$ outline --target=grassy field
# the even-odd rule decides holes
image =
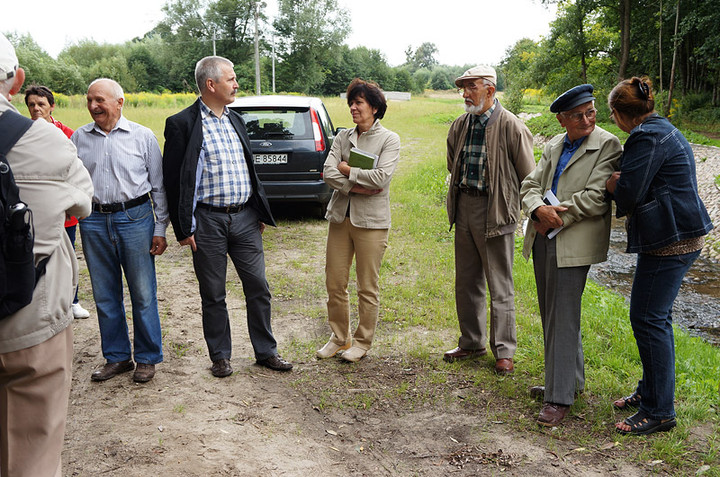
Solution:
[[[393,226],[381,273],[381,321],[377,347],[390,343],[403,348],[408,358],[423,361],[435,379],[442,380],[446,372],[460,373],[470,383],[482,382],[524,410],[526,418],[515,420],[513,427],[521,433],[538,432],[534,419],[539,407],[527,398],[527,389],[543,381],[543,343],[532,266],[519,253],[521,238],[516,241],[515,275],[518,339],[517,372],[512,379],[501,379],[489,384],[487,370],[459,363],[445,364],[437,351],[452,348],[458,332],[454,300],[453,234],[449,229],[444,203],[446,190],[445,139],[450,122],[463,111],[458,97],[439,98],[423,97],[407,102],[391,102],[383,125],[400,135],[402,141],[401,162],[391,187]],[[645,438],[621,437],[614,432],[613,422],[620,417],[611,407],[612,400],[632,391],[641,375],[641,366],[628,319],[628,308],[624,298],[594,283],[588,283],[583,300],[583,339],[586,363],[586,392],[573,406],[572,414],[581,415],[586,425],[562,427],[554,431],[559,438],[592,447],[608,440],[626,451],[630,459],[637,461],[660,461],[656,472],[691,475],[699,469],[706,475],[720,475],[720,429],[718,425],[720,360],[720,350],[676,329],[676,405],[679,426],[672,432]],[[155,133],[162,147],[165,118],[185,107],[180,104],[166,107],[127,107],[124,113],[130,119],[150,127]],[[322,276],[304,284],[280,275],[269,277],[275,296],[308,294],[324,297]],[[74,129],[89,121],[89,115],[82,106],[59,108],[54,116]],[[338,98],[324,98],[335,126],[352,126],[346,104]],[[277,230],[267,230],[265,238],[268,249],[286,246]],[[297,353],[312,352],[321,342],[294,343]],[[324,309],[317,308],[298,311],[324,320]],[[291,228],[294,222],[283,222],[281,226]],[[304,247],[301,239],[294,247]]]

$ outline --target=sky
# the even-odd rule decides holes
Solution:
[[[381,51],[391,66],[397,66],[405,62],[405,51],[410,45],[413,50],[425,42],[434,43],[439,51],[435,57],[443,65],[496,64],[502,59],[506,50],[518,40],[526,37],[536,41],[549,33],[549,23],[555,18],[556,6],[545,7],[537,0],[467,0],[438,8],[443,2],[423,0],[338,0],[339,4],[350,12],[352,31],[346,42],[350,47],[363,46]],[[101,43],[121,43],[144,34],[151,29],[163,18],[162,7],[168,0],[123,0],[110,6],[100,7],[98,0],[69,0],[59,3],[55,0],[34,0],[32,9],[25,9],[20,2],[14,3],[16,13],[9,13],[6,7],[0,16],[0,32],[29,33],[44,50],[54,58],[67,45],[87,38]],[[267,14],[272,15],[277,11],[275,0],[266,0],[268,4]]]

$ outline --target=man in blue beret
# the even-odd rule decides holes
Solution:
[[[606,198],[605,181],[617,169],[622,147],[617,137],[595,125],[596,112],[592,84],[583,84],[566,91],[553,102],[550,109],[566,132],[551,139],[534,171],[525,178],[521,186],[522,207],[529,219],[525,235],[523,254],[527,260],[532,253],[544,339],[545,385],[531,388],[531,396],[544,399],[537,421],[540,425],[554,427],[562,422],[578,394],[584,390],[584,362],[581,338],[581,299],[590,265],[607,260],[612,206]]]

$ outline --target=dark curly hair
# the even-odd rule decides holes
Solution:
[[[40,85],[32,85],[25,89],[25,102],[27,107],[28,101],[28,96],[33,95],[39,96],[47,98],[49,105],[51,106],[55,104],[54,95],[48,87]]]
[[[359,78],[355,78],[348,87],[346,95],[348,106],[354,100],[359,97],[363,97],[370,105],[371,107],[376,109],[376,113],[374,115],[375,119],[382,119],[387,109],[387,105],[384,93],[376,83],[363,80]]]

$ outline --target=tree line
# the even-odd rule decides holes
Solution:
[[[670,116],[677,107],[693,110],[720,106],[720,100],[720,16],[720,0],[542,0],[546,3],[557,3],[558,11],[549,33],[542,41],[521,40],[507,50],[500,67],[506,82],[507,94],[517,102],[525,88],[539,88],[551,95],[558,94],[579,83],[592,83],[596,88],[598,97],[605,97],[617,81],[632,76],[649,76],[658,94],[657,108]],[[674,100],[673,93],[683,97],[682,107]],[[720,118],[715,110],[715,121]]]
[[[405,64],[391,67],[381,51],[362,47],[351,48],[344,43],[350,33],[350,14],[334,0],[278,0],[278,14],[272,19],[268,18],[264,0],[169,0],[163,8],[164,18],[145,35],[122,44],[102,44],[87,40],[65,47],[54,60],[36,44],[30,35],[8,34],[28,75],[28,83],[46,84],[55,91],[68,94],[84,93],[90,80],[102,76],[114,78],[129,92],[194,92],[194,64],[201,57],[216,53],[234,61],[241,91],[255,91],[255,29],[258,24],[257,39],[261,92],[281,91],[332,96],[343,91],[352,78],[359,76],[377,82],[386,90],[421,92],[428,88],[439,90],[454,88],[453,80],[471,65],[439,65],[435,58],[437,50],[433,42],[407,48]],[[671,104],[673,90],[685,98],[683,103],[698,106],[720,104],[720,7],[720,0],[541,0],[559,5],[548,35],[539,42],[524,38],[508,49],[498,67],[500,91],[506,89],[506,103],[517,106],[526,87],[540,89],[552,96],[584,81],[594,84],[599,94],[607,93],[619,78],[647,74],[662,93],[661,100]],[[512,29],[512,16],[503,19]]]

